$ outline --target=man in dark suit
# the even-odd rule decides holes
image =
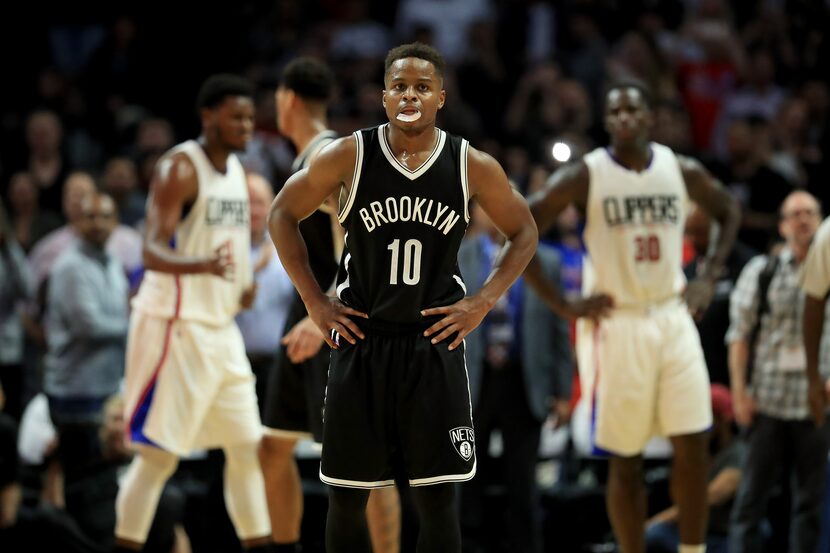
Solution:
[[[492,431],[499,428],[503,439],[502,459],[505,473],[501,479],[506,489],[506,527],[499,531],[511,553],[536,553],[541,551],[540,517],[535,472],[542,424],[552,412],[561,424],[568,419],[573,364],[567,323],[552,313],[530,288],[519,279],[499,300],[479,327],[466,337],[466,357],[479,457],[478,478],[464,485],[464,525],[477,526],[483,523],[480,516],[481,494],[496,466],[486,455]],[[469,294],[476,293],[491,272],[494,259],[501,246],[501,237],[480,209],[473,207],[473,221],[459,251],[459,265]],[[540,244],[538,252],[547,278],[559,282],[560,264],[556,250]],[[478,528],[469,528],[471,534],[487,539],[488,533]]]

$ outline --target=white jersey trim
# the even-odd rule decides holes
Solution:
[[[457,282],[463,291],[466,296],[467,291],[466,287],[461,277],[457,275],[453,274],[453,277]]]
[[[411,487],[415,487],[453,482],[462,482],[471,480],[475,476],[477,468],[477,459],[476,459],[470,472],[465,474],[445,475],[427,478],[417,479],[410,479],[409,483]]]
[[[413,170],[402,163],[395,157],[387,141],[385,133],[389,123],[379,126],[377,131],[382,152],[391,166],[404,176],[410,180],[415,180],[429,170],[438,158],[444,147],[446,140],[446,134],[443,130],[435,128],[439,134],[438,139],[430,155],[417,169]]]
[[[465,220],[468,224],[470,220],[469,207],[469,201],[470,199],[468,177],[468,151],[469,143],[466,139],[462,139],[461,145],[460,162],[462,191],[463,193],[464,213]]]
[[[325,483],[331,485],[343,487],[365,489],[374,489],[394,486],[395,484],[394,480],[374,481],[359,481],[334,478],[324,475],[321,468],[319,474],[320,480]]]
[[[354,203],[358,187],[362,169],[364,151],[364,147],[362,135],[361,131],[355,131],[353,135],[356,141],[356,154],[355,165],[352,182],[347,199],[338,215],[338,219],[341,224],[345,221]]]
[[[338,298],[342,300],[341,294],[343,290],[347,289],[350,285],[349,278],[348,267],[351,257],[350,253],[347,253],[344,259],[344,271],[346,275],[344,281],[336,287],[336,294]]]

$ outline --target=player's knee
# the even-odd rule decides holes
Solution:
[[[259,458],[258,454],[259,444],[255,442],[230,445],[224,448],[227,470],[255,470],[259,468]]]
[[[139,470],[148,478],[155,480],[166,481],[175,471],[178,465],[178,457],[174,454],[160,448],[140,446],[138,449],[137,461]]]
[[[279,438],[272,436],[264,436],[260,444],[259,450],[260,458],[263,463],[273,464],[274,463],[288,462],[293,459],[294,451],[296,444],[296,440],[290,439]]]
[[[641,457],[615,457],[610,460],[610,472],[609,477],[624,483],[639,483],[643,481],[643,462]]]
[[[441,514],[449,510],[455,509],[455,484],[439,484],[437,485],[427,486],[412,488],[412,497],[418,511],[423,516],[429,516]]]
[[[330,508],[335,509],[339,512],[351,512],[361,514],[365,512],[366,505],[368,501],[370,491],[368,490],[331,486],[329,489],[329,494]]]

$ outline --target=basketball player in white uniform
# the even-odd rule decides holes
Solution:
[[[622,84],[609,89],[606,98],[606,128],[611,136],[611,147],[595,149],[581,161],[564,167],[552,175],[546,188],[532,197],[529,203],[541,233],[551,226],[562,209],[573,203],[586,214],[585,243],[590,257],[583,281],[584,291],[608,302],[611,307],[604,319],[580,320],[577,349],[583,380],[583,393],[592,401],[595,447],[611,455],[607,501],[608,514],[622,553],[644,552],[645,492],[643,485],[642,450],[653,433],[670,437],[674,451],[671,489],[679,511],[680,553],[703,553],[707,514],[708,431],[712,422],[708,374],[692,316],[702,314],[711,299],[715,281],[734,242],[739,216],[735,201],[719,187],[697,161],[673,153],[668,147],[647,141],[653,119],[645,90],[636,84]],[[721,224],[717,243],[706,264],[703,276],[687,285],[681,269],[683,228],[690,198]],[[556,293],[543,283],[534,261],[525,274],[529,283],[538,288],[553,307],[563,310]]]
[[[125,405],[128,434],[137,452],[118,495],[116,535],[119,551],[139,550],[145,542],[162,488],[177,466],[178,458],[197,448],[222,447],[226,456],[225,483],[227,509],[242,544],[251,551],[267,551],[270,529],[263,479],[257,455],[261,432],[253,377],[234,315],[252,303],[254,290],[250,257],[249,202],[244,171],[234,152],[243,150],[252,136],[254,111],[251,84],[233,75],[215,75],[203,84],[198,99],[203,133],[198,141],[191,140],[177,146],[160,159],[150,191],[143,251],[146,275],[134,300],[127,350]]]

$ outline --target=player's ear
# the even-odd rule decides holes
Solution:
[[[382,103],[384,110],[386,107],[386,99],[387,93],[386,89],[383,89],[382,94]]]
[[[439,97],[438,108],[439,110],[443,108],[446,98],[446,92],[443,88],[440,92]]]
[[[216,110],[211,108],[205,107],[200,110],[200,116],[203,130],[213,125],[215,121],[216,117]]]
[[[652,129],[655,125],[656,119],[654,113],[651,108],[647,108],[645,114],[645,124],[648,129]]]

